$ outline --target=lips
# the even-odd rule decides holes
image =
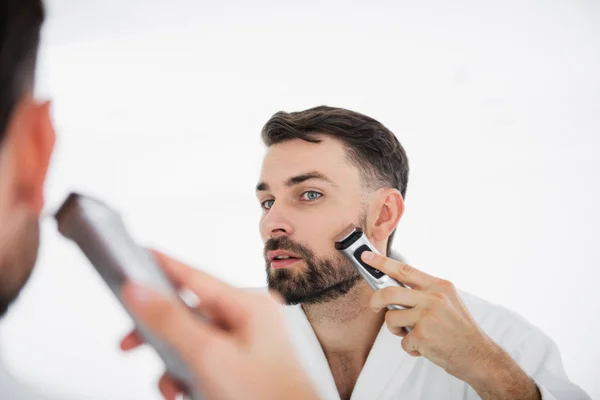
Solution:
[[[271,267],[275,269],[287,267],[301,260],[301,258],[294,253],[282,250],[278,250],[274,251],[270,251],[267,253],[267,257],[270,263]]]

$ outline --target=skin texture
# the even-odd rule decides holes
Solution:
[[[368,193],[363,187],[360,171],[347,160],[345,148],[340,142],[323,136],[320,144],[294,140],[271,146],[264,160],[256,197],[264,210],[260,223],[260,231],[266,251],[279,249],[292,251],[302,259],[289,268],[274,269],[265,253],[267,274],[270,288],[278,290],[289,304],[321,303],[344,295],[360,281],[360,277],[349,262],[333,248],[333,238],[350,223],[366,228]]]

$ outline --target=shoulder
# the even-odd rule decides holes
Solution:
[[[509,309],[503,306],[486,300],[462,290],[458,290],[458,294],[468,309],[472,316],[482,328],[498,328],[499,325],[504,325],[509,324],[521,329],[533,328],[533,325],[529,323],[526,319],[517,312]]]

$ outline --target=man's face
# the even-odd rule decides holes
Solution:
[[[321,135],[321,143],[311,143],[297,139],[274,145],[269,148],[263,162],[261,176],[257,190],[257,197],[263,208],[263,214],[260,225],[261,236],[265,245],[265,258],[269,287],[279,292],[289,304],[322,302],[336,298],[346,293],[360,280],[360,276],[348,260],[334,248],[334,238],[351,223],[366,229],[366,216],[360,170],[347,160],[345,147],[340,141]]]

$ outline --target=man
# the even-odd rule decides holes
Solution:
[[[395,231],[403,215],[409,168],[405,151],[392,132],[376,120],[352,111],[328,107],[319,107],[300,112],[275,114],[265,125],[261,137],[268,148],[256,194],[263,209],[260,230],[265,246],[268,286],[282,294],[289,306],[286,311],[298,351],[324,397],[330,399],[506,399],[583,399],[589,397],[566,377],[557,347],[545,334],[512,312],[456,290],[450,282],[434,277],[393,259],[371,253],[364,253],[362,260],[412,288],[388,288],[374,293],[347,260],[334,249],[334,238],[350,223],[360,226],[380,253],[389,255]],[[386,306],[394,304],[409,307],[403,310],[387,311]],[[408,334],[403,330],[405,326],[413,328]]]
[[[39,243],[39,218],[44,205],[44,184],[55,140],[55,133],[51,122],[48,102],[38,102],[33,98],[34,74],[41,26],[44,19],[44,11],[40,0],[0,0],[0,317],[5,313],[29,278],[36,261]],[[226,323],[226,330],[202,325],[198,319],[180,309],[170,312],[161,301],[152,301],[152,296],[139,287],[129,286],[125,289],[131,302],[142,315],[151,320],[158,315],[185,325],[193,336],[194,344],[213,352],[195,352],[187,357],[199,381],[206,389],[209,398],[240,398],[240,392],[247,398],[281,399],[292,390],[304,399],[317,399],[294,357],[277,310],[265,296],[241,292],[161,255],[162,264],[174,279],[184,277],[190,289],[213,294],[210,298],[203,296],[203,310],[215,320]],[[40,400],[43,396],[5,376],[0,376],[0,390],[2,399]],[[256,385],[258,378],[265,379],[270,376],[278,376],[278,383],[270,386]],[[215,368],[228,369],[227,374],[215,374]],[[178,339],[191,339],[179,330]],[[282,354],[290,355],[281,361],[277,356]],[[267,335],[277,338],[271,341]],[[237,303],[246,304],[240,308]]]
[[[512,312],[455,289],[450,282],[429,275],[394,259],[366,252],[362,260],[411,288],[388,288],[374,293],[345,258],[334,249],[334,238],[350,223],[360,226],[380,253],[390,255],[393,236],[403,214],[409,168],[405,152],[393,133],[372,118],[340,108],[319,107],[296,113],[277,112],[266,124],[261,135],[267,148],[257,189],[258,200],[264,211],[259,226],[264,245],[269,288],[280,293],[288,305],[284,310],[294,346],[323,399],[477,399],[562,400],[589,399],[588,395],[566,377],[556,345],[542,332]],[[190,316],[175,303],[155,295],[148,309],[163,310],[152,314],[143,311],[145,320],[184,355],[205,353],[195,342],[195,336],[204,337],[194,321],[190,329]],[[141,342],[133,335],[124,339],[123,348],[131,349]],[[168,379],[162,379],[171,399],[177,390]],[[386,305],[405,305],[405,310],[386,311]],[[182,277],[179,282],[200,281],[200,277]],[[402,327],[412,328],[408,335]]]

